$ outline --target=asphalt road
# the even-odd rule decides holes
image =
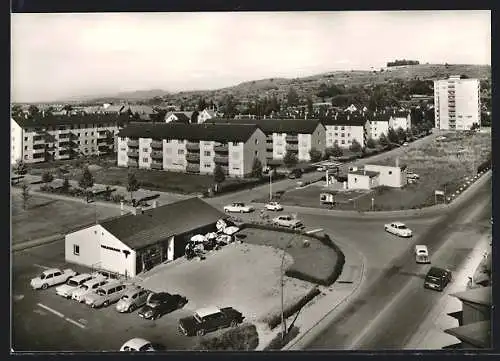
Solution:
[[[442,293],[423,289],[423,278],[430,265],[416,265],[412,250],[414,244],[422,243],[428,245],[433,264],[451,269],[453,271],[458,269],[479,240],[482,233],[489,231],[489,222],[491,215],[491,177],[463,203],[459,207],[453,208],[422,233],[415,236],[405,252],[385,267],[377,276],[373,276],[364,289],[346,310],[317,338],[308,345],[305,349],[357,349],[362,350],[385,349],[402,349],[418,328],[425,315],[439,299],[446,296],[446,290]]]

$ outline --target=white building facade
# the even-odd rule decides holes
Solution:
[[[370,123],[366,118],[353,116],[352,114],[337,114],[333,117],[321,120],[325,127],[326,141],[326,147],[332,147],[337,146],[341,148],[348,148],[352,145],[354,140],[362,146],[360,147],[365,147],[370,129]]]
[[[460,76],[451,76],[447,79],[434,81],[435,126],[437,129],[450,130],[470,130],[474,123],[480,125],[481,114],[480,111],[481,107],[480,100],[480,83],[478,79],[461,79]]]

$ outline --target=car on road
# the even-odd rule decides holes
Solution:
[[[123,352],[149,352],[156,351],[151,342],[147,340],[140,338],[134,338],[129,340],[121,346],[120,351]]]
[[[409,146],[409,143],[408,142],[404,142],[402,145],[402,146],[407,147]]]
[[[117,303],[116,306],[116,310],[121,313],[132,312],[136,309],[146,304],[147,299],[151,293],[151,291],[145,289],[139,288],[133,288],[126,291]]]
[[[302,169],[298,168],[294,169],[292,169],[288,175],[288,179],[294,179],[301,178],[303,173]]]
[[[188,299],[178,294],[172,295],[166,292],[160,292],[151,294],[147,301],[146,305],[139,311],[139,316],[146,319],[155,320],[159,318],[165,314],[172,312],[183,307],[188,303]]]
[[[71,297],[72,299],[81,303],[84,302],[84,297],[88,294],[93,292],[102,286],[103,286],[109,282],[106,278],[102,277],[101,278],[97,277],[90,280],[89,280],[73,291]]]
[[[452,273],[450,270],[437,267],[431,267],[427,274],[426,273],[424,284],[424,288],[435,289],[433,290],[443,291],[444,289],[452,279]]]
[[[327,167],[326,169],[326,166],[318,166],[316,169],[316,171],[323,172],[321,171],[326,171]]]
[[[239,213],[249,213],[255,210],[252,206],[248,206],[246,205],[242,202],[235,202],[230,205],[224,206],[224,211],[226,212]]]
[[[183,318],[179,320],[179,329],[182,334],[189,336],[193,336],[195,335],[202,336],[208,332],[214,331],[220,329],[230,327],[235,327],[242,322],[244,318],[242,313],[230,307],[221,308],[212,306],[210,307],[199,309],[191,316]]]
[[[282,227],[295,228],[299,228],[303,226],[303,225],[302,221],[290,215],[280,215],[282,216],[275,217],[272,221],[274,225]]]
[[[93,308],[106,307],[120,299],[126,291],[127,286],[120,281],[114,281],[102,286],[95,291],[88,294],[84,297],[85,304]]]
[[[430,263],[430,260],[427,246],[423,245],[416,245],[415,247],[415,251],[416,263],[426,263],[424,264]]]
[[[270,202],[265,205],[265,209],[271,211],[281,211],[283,210],[283,206],[280,203],[276,202]]]
[[[71,269],[67,269],[61,270],[57,268],[52,268],[44,271],[38,276],[30,280],[30,286],[34,289],[46,289],[50,286],[52,286],[67,282],[73,276],[77,275],[77,273]]]
[[[391,222],[393,223],[385,224],[384,227],[385,231],[401,237],[412,237],[412,232],[404,223],[398,222]]]
[[[68,299],[72,297],[72,292],[79,288],[82,285],[86,282],[92,279],[92,275],[85,273],[77,275],[71,278],[64,284],[56,288],[56,294],[57,294]]]

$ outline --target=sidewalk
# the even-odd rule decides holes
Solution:
[[[347,244],[341,243],[334,241],[344,253],[345,257],[345,263],[341,274],[335,283],[328,287],[319,287],[322,293],[305,306],[301,311],[295,323],[299,330],[299,334],[284,347],[283,350],[300,350],[309,342],[320,334],[343,310],[351,299],[356,296],[357,292],[365,278],[365,261],[364,256]],[[256,350],[263,350],[269,343],[281,330],[281,326],[277,326],[274,330],[270,330],[266,325],[257,325],[259,336],[259,345]],[[288,328],[296,315],[292,315],[287,321]]]
[[[447,294],[434,307],[428,314],[421,324],[411,340],[407,344],[405,349],[430,350],[440,349],[443,347],[460,342],[453,336],[444,333],[444,330],[449,328],[458,327],[458,321],[447,314],[462,310],[462,303],[456,298],[448,295],[458,292],[465,291],[468,283],[468,277],[472,275],[483,260],[485,251],[491,250],[491,234],[486,234],[480,240],[468,256],[466,261],[462,266],[459,271],[454,274],[454,281],[446,291]]]

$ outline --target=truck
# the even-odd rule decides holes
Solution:
[[[335,203],[335,198],[334,194],[330,193],[321,193],[320,196],[320,204],[325,205],[333,206]]]
[[[67,282],[70,278],[75,276],[78,274],[73,270],[68,268],[68,269],[61,270],[57,268],[51,268],[44,271],[38,276],[32,279],[31,280],[30,284],[33,289],[46,289],[50,286],[52,286]]]

